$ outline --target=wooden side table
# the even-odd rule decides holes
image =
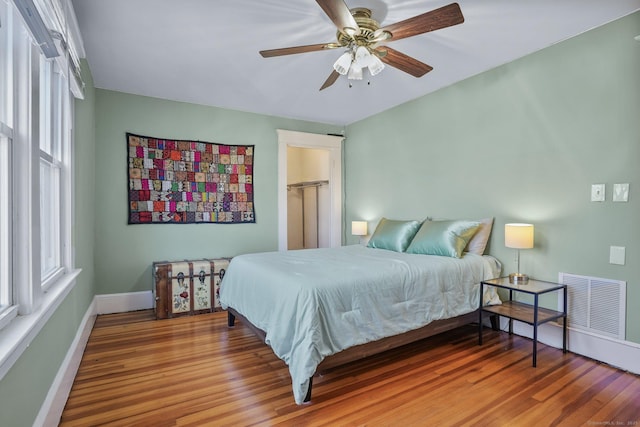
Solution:
[[[537,360],[537,330],[539,325],[548,322],[563,318],[563,353],[566,353],[567,309],[567,285],[531,279],[526,284],[510,284],[508,276],[494,279],[482,281],[480,288],[479,327],[479,345],[482,345],[482,325],[483,313],[489,313],[509,318],[509,334],[513,334],[513,319],[533,326],[533,348],[532,365],[536,368]],[[504,302],[500,305],[483,306],[482,296],[485,286],[493,286],[509,290],[509,300]],[[550,310],[539,306],[539,296],[545,293],[563,291],[563,311]],[[533,295],[534,303],[530,304],[512,300],[514,291]]]

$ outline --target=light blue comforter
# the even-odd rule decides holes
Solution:
[[[289,367],[296,404],[302,404],[308,388],[309,379],[324,358],[347,348],[421,327],[434,320],[453,317],[478,309],[480,280],[498,277],[500,273],[500,264],[494,257],[466,254],[460,259],[438,256],[408,254],[354,245],[345,247],[250,254],[234,257],[225,273],[220,292],[220,301],[223,308],[232,307],[256,326],[266,332],[266,342]],[[492,295],[485,295],[485,302],[498,297],[491,288]]]

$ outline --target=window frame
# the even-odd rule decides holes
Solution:
[[[44,59],[41,55],[40,60],[39,94],[40,98],[40,133],[39,137],[40,189],[41,258],[40,259],[41,285],[45,291],[63,275],[69,262],[65,262],[67,258],[64,253],[64,249],[69,243],[65,242],[66,228],[62,221],[69,210],[64,206],[65,182],[65,170],[70,168],[63,155],[71,143],[70,127],[67,119],[70,115],[68,97],[69,90],[65,78],[56,62]],[[43,168],[48,169],[53,174],[46,179],[42,174]]]
[[[12,166],[11,155],[12,129],[5,123],[0,120],[0,283],[9,283],[12,276],[12,259],[11,255],[12,239],[11,226],[12,201],[10,189],[12,184]],[[13,286],[4,286],[0,288],[0,330],[17,316],[17,307],[14,303],[13,292]]]
[[[3,157],[0,161],[0,204],[0,295],[5,303],[0,309],[0,381],[41,330],[74,286],[80,270],[75,268],[72,241],[74,202],[73,141],[73,127],[74,105],[70,79],[74,79],[67,55],[46,61],[40,47],[32,41],[30,33],[15,6],[12,2],[0,2],[0,84],[0,153]],[[41,273],[42,255],[41,218],[51,213],[41,211],[41,196],[48,186],[40,182],[40,165],[44,160],[53,166],[59,175],[59,183],[55,184],[57,218],[53,221],[60,237],[53,247],[57,257],[54,270],[43,278]],[[58,145],[59,149],[40,150],[42,137],[48,138],[54,148]],[[43,84],[40,78],[51,78],[52,85]]]

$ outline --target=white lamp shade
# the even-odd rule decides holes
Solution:
[[[520,249],[528,249],[534,247],[534,226],[531,224],[515,223],[505,224],[505,246],[509,248]]]
[[[353,63],[350,68],[347,75],[348,79],[353,80],[361,80],[363,79],[363,75],[362,68],[358,68],[356,63]]]
[[[335,62],[333,67],[335,71],[342,75],[346,75],[351,65],[352,61],[352,56],[351,52],[345,52]]]
[[[384,68],[385,67],[383,62],[375,55],[370,55],[371,60],[369,65],[368,66],[369,71],[372,76],[374,76],[381,72]]]
[[[363,46],[359,46],[355,52],[354,59],[355,57],[354,63],[360,68],[368,67],[371,62],[371,54],[367,48]]]
[[[367,222],[365,221],[352,221],[352,235],[357,236],[366,236],[367,234]]]

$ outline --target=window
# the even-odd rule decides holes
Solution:
[[[61,237],[62,227],[62,215],[63,211],[61,201],[63,193],[61,175],[64,164],[62,155],[63,147],[67,146],[65,139],[67,132],[66,119],[68,106],[65,101],[68,93],[63,75],[58,71],[57,64],[40,58],[40,65],[41,72],[39,85],[40,107],[40,206],[40,247],[41,251],[40,264],[40,269],[42,284],[45,288],[63,274],[62,257],[63,245]]]
[[[73,106],[69,81],[71,66],[64,51],[58,58],[47,59],[38,44],[32,40],[31,29],[27,27],[17,6],[21,1],[12,2],[0,1],[0,328],[6,327],[14,317],[36,312],[41,308],[47,291],[72,271],[71,241],[72,183],[71,159]],[[43,17],[47,27],[52,29],[51,20],[60,20],[56,14]]]
[[[6,312],[12,304],[12,290],[10,286],[5,286],[4,284],[8,284],[11,276],[11,263],[10,250],[11,238],[9,225],[10,223],[11,207],[9,195],[11,169],[10,156],[10,135],[11,129],[6,126],[3,122],[0,122],[0,282],[3,284],[0,288],[0,327],[9,320]]]
[[[12,267],[11,248],[12,238],[10,226],[11,222],[12,200],[10,196],[12,168],[11,155],[11,146],[13,131],[11,124],[11,118],[12,93],[11,89],[12,85],[12,58],[9,54],[11,42],[9,6],[3,2],[0,6],[0,329],[15,316],[17,311],[13,304],[13,290],[10,284]]]
[[[10,320],[15,314],[15,310],[10,310],[13,301],[12,294],[12,289],[9,285],[11,276],[11,253],[10,249],[11,241],[10,227],[11,207],[9,195],[11,170],[10,153],[11,129],[7,127],[5,123],[0,122],[0,282],[3,286],[0,286],[0,328]]]
[[[40,331],[74,285],[79,270],[74,269],[71,242],[73,202],[72,155],[73,94],[82,98],[82,84],[76,64],[68,58],[78,56],[65,50],[69,46],[82,46],[79,36],[73,41],[59,15],[72,10],[71,0],[35,0],[38,6],[34,11],[32,0],[0,1],[0,327],[4,336],[0,343],[0,381]],[[42,37],[52,36],[45,44],[36,42],[32,38],[34,34]]]

